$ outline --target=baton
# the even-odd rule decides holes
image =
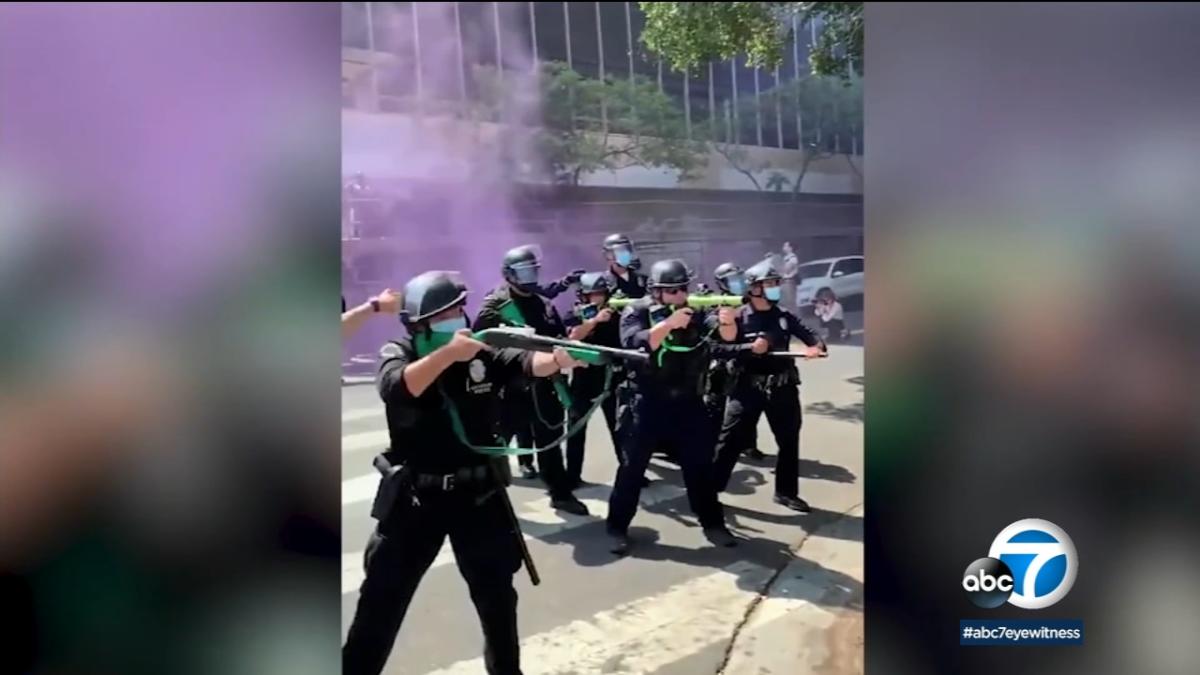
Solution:
[[[540,577],[526,542],[517,517],[506,489],[504,481],[495,463],[489,462],[489,468],[496,483],[500,498],[503,504],[517,541],[521,556],[533,586],[540,585]]]

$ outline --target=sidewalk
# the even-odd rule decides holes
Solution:
[[[814,532],[804,540],[796,551],[796,558],[771,581],[734,635],[725,664],[719,671],[719,675],[792,675],[796,673],[820,673],[830,675],[849,675],[863,673],[863,580],[862,507],[861,503],[839,519]]]

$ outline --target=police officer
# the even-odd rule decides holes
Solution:
[[[705,395],[705,400],[708,417],[713,430],[714,446],[724,418],[724,410],[737,368],[737,359],[717,358],[711,361],[709,371],[708,388]],[[745,283],[742,269],[731,261],[720,264],[714,271],[715,293],[740,296],[745,295]],[[729,311],[723,312],[728,316]]]
[[[504,257],[501,270],[505,282],[487,295],[473,326],[475,331],[506,325],[533,328],[537,334],[552,337],[566,338],[566,329],[556,309],[537,294],[539,270],[541,265],[540,252],[536,246],[526,245],[511,249]],[[552,442],[566,431],[566,412],[557,397],[553,382],[526,380],[506,387],[503,394],[508,404],[506,420],[521,447],[542,447]],[[572,494],[573,488],[566,474],[561,447],[555,446],[538,453],[537,460],[542,478],[548,489],[553,507],[577,515],[588,515],[587,507]]]
[[[602,246],[608,267],[606,274],[612,291],[624,298],[637,299],[643,298],[647,293],[647,277],[639,271],[640,261],[631,240],[623,234],[612,234],[605,238]]]
[[[392,449],[385,453],[389,467],[372,512],[380,521],[354,617],[343,650],[343,672],[349,675],[375,675],[382,672],[413,595],[448,535],[485,634],[485,667],[491,675],[520,675],[514,575],[522,559],[504,483],[494,461],[468,447],[497,445],[497,387],[517,377],[544,377],[579,365],[560,350],[552,354],[489,349],[469,336],[464,308],[467,288],[450,273],[429,271],[411,280],[404,289],[402,318],[411,336],[385,344],[377,384],[385,409]]]
[[[629,419],[630,430],[620,430],[625,461],[620,465],[610,499],[607,527],[612,553],[627,554],[630,543],[627,532],[636,510],[641,484],[652,450],[663,441],[677,448],[689,503],[710,542],[720,546],[736,546],[736,540],[728,531],[712,479],[713,437],[704,424],[692,424],[687,421],[705,419],[703,395],[709,360],[718,354],[732,354],[742,350],[742,345],[724,345],[707,338],[716,327],[713,315],[686,307],[691,274],[682,260],[664,260],[653,264],[649,279],[650,296],[633,303],[622,313],[620,329],[623,348],[647,351],[652,355],[645,367],[630,373],[631,385],[630,415],[621,415],[622,425]]]
[[[718,435],[724,418],[724,408],[729,394],[740,370],[739,360],[714,360],[713,367],[710,371],[710,386],[706,400],[711,418]],[[719,292],[724,295],[745,296],[746,287],[744,270],[734,263],[726,262],[719,265],[714,271],[714,279]],[[767,457],[757,447],[757,425],[747,431],[748,435],[745,439],[748,444],[743,453],[748,458],[759,462]]]
[[[793,359],[759,354],[742,357],[739,364],[741,369],[729,397],[717,446],[715,468],[717,487],[722,491],[726,488],[740,451],[747,446],[761,414],[765,413],[779,448],[776,470],[775,502],[805,514],[810,506],[798,496],[798,464],[801,411],[799,400],[799,373]],[[807,357],[818,357],[827,350],[821,340],[792,313],[778,304],[782,296],[781,275],[768,259],[755,265],[744,272],[749,302],[738,310],[735,323],[720,328],[721,338],[727,341],[765,343],[770,351],[788,351],[791,337],[804,341]]]
[[[609,279],[602,273],[584,273],[580,279],[578,291],[578,302],[573,312],[565,321],[571,339],[614,348],[620,348],[619,315],[607,305],[610,295]],[[606,367],[590,367],[574,371],[571,383],[572,410],[570,420],[573,425],[591,408],[596,397],[606,394],[600,405],[619,463],[622,458],[616,432],[616,392],[624,379],[624,369],[622,361],[615,361]],[[586,425],[567,440],[567,474],[569,482],[576,488],[580,485],[586,438]]]

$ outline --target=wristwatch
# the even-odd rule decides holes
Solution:
[[[378,298],[373,297],[369,301],[371,306],[374,313],[378,313],[382,310]]]

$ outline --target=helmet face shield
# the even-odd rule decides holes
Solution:
[[[535,284],[538,282],[540,266],[536,264],[522,264],[511,267],[514,279],[518,284],[525,285]]]
[[[543,258],[541,246],[535,245],[528,245],[519,248],[525,253],[515,260],[506,260],[505,267],[505,278],[512,283],[525,289],[536,285],[539,279],[540,263]]]
[[[729,293],[733,295],[744,295],[747,289],[747,285],[744,276],[739,273],[727,276],[722,280],[727,288]]]
[[[637,258],[636,254],[632,245],[628,243],[621,243],[608,248],[615,263],[623,267],[629,267]]]

